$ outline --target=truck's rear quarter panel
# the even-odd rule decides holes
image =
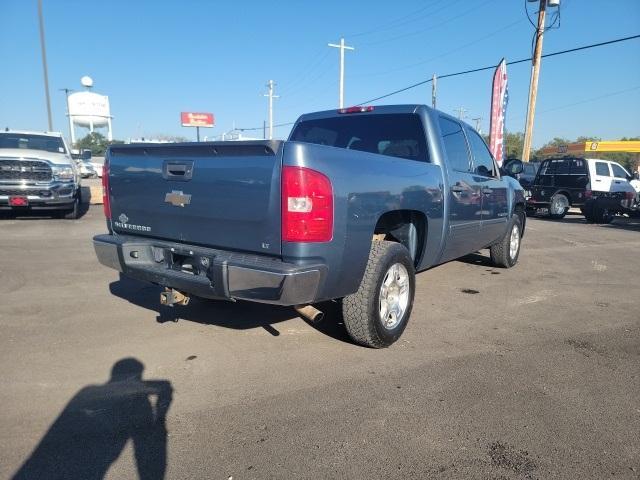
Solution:
[[[334,195],[334,234],[331,242],[321,243],[282,243],[282,253],[284,261],[323,263],[328,266],[327,276],[319,296],[326,299],[344,296],[357,290],[364,273],[376,224],[382,215],[389,211],[410,210],[423,213],[433,234],[427,236],[426,246],[421,254],[422,264],[429,265],[435,261],[434,255],[440,252],[443,204],[441,167],[434,164],[340,148],[297,142],[286,142],[282,161],[284,165],[307,167],[324,173],[331,179]]]

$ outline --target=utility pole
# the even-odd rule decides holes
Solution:
[[[269,80],[267,85],[268,89],[268,94],[262,95],[269,98],[269,140],[273,139],[273,98],[279,98],[279,96],[273,94],[275,83],[273,80]]]
[[[46,54],[45,41],[44,24],[42,6],[42,0],[38,0],[38,6],[39,26],[41,49],[43,67],[44,77],[44,84],[46,101],[48,120],[48,130],[53,131],[52,117],[49,92],[48,74]]]
[[[529,162],[533,129],[540,66],[545,25],[546,7],[547,0],[540,0],[539,7],[535,46],[534,54],[533,58],[528,101],[528,106],[525,130],[524,143],[522,157],[522,162]]]
[[[340,38],[340,44],[335,44],[329,43],[327,46],[340,49],[340,57],[339,80],[339,108],[344,108],[344,50],[355,50],[354,47],[346,46],[345,43],[344,38]]]
[[[481,117],[472,118],[472,119],[475,123],[475,130],[479,133],[477,134],[482,134],[481,129],[481,122],[483,118]]]
[[[466,113],[469,111],[463,107],[459,107],[456,109],[454,109],[454,112],[457,112],[458,119],[462,121],[465,117],[466,119]]]
[[[66,102],[66,106],[67,112],[66,112],[68,119],[69,123],[69,127],[71,146],[73,149],[75,142],[75,133],[73,127],[73,123],[72,118],[70,113],[69,102],[69,93],[75,91],[72,89],[66,88],[62,88],[58,90],[65,92]]]
[[[435,74],[433,74],[432,79],[432,108],[436,110],[436,101],[437,83],[437,78]]]

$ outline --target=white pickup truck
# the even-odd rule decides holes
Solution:
[[[78,219],[80,207],[80,174],[61,133],[44,132],[0,130],[0,212],[7,212],[11,214],[33,210],[53,211],[68,219]]]

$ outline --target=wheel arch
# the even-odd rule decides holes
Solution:
[[[373,240],[385,240],[398,242],[406,247],[412,258],[415,267],[417,268],[423,258],[425,251],[428,228],[428,220],[426,216],[423,212],[417,210],[403,209],[398,209],[385,212],[379,216],[374,228],[373,235]]]

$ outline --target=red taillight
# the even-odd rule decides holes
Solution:
[[[626,194],[625,195],[627,200],[633,200],[635,198],[636,194],[635,192],[628,191],[624,193]]]
[[[355,113],[359,113],[370,112],[374,110],[374,106],[354,106],[346,108],[342,108],[338,110],[338,113],[342,114]]]
[[[587,199],[592,198],[592,191],[590,189],[586,189],[584,193],[584,198]]]
[[[331,240],[333,235],[333,194],[331,182],[324,174],[308,168],[289,166],[284,166],[282,172],[282,240],[286,242],[326,242]]]
[[[105,216],[107,219],[111,219],[111,213],[109,191],[109,162],[106,158],[103,166],[102,185],[103,207]]]

